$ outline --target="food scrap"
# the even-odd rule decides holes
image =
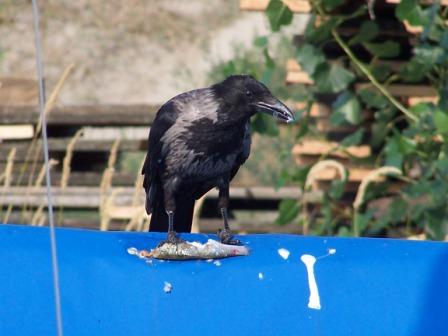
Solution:
[[[182,242],[177,244],[167,243],[157,247],[151,251],[143,250],[138,251],[136,248],[128,248],[128,254],[136,255],[141,258],[154,258],[164,260],[180,260],[203,259],[213,261],[209,259],[217,259],[235,256],[245,256],[249,254],[249,249],[245,246],[240,246],[223,244],[214,240],[210,239],[204,244],[196,242]],[[215,263],[216,266],[221,265]]]

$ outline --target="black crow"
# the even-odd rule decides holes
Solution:
[[[175,243],[180,241],[175,232],[190,232],[195,201],[211,189],[215,187],[219,189],[218,205],[224,222],[224,228],[218,232],[221,242],[229,244],[240,243],[232,237],[228,221],[227,210],[229,198],[229,183],[249,156],[251,140],[250,135],[250,117],[259,112],[268,113],[277,119],[287,122],[293,121],[293,115],[286,106],[272,95],[267,87],[249,75],[234,75],[212,86],[183,93],[169,100],[158,111],[150,130],[147,156],[143,167],[144,181],[143,185],[146,192],[146,212],[152,214],[149,231],[168,231],[168,242]]]

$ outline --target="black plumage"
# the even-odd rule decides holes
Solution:
[[[190,232],[195,201],[215,186],[219,189],[219,199],[218,203],[224,222],[224,229],[218,234],[224,243],[239,243],[231,237],[227,216],[227,210],[229,195],[229,184],[242,164],[247,160],[250,150],[250,117],[259,112],[266,112],[281,120],[289,122],[294,119],[288,108],[272,95],[264,85],[249,76],[239,75],[230,77],[222,82],[203,89],[199,89],[180,94],[164,104],[157,113],[149,134],[148,152],[142,172],[145,176],[143,185],[146,192],[146,212],[151,215],[150,231],[168,231],[168,239],[171,243],[177,241],[175,232]]]

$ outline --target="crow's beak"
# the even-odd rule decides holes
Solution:
[[[280,120],[284,122],[289,123],[294,121],[294,117],[292,113],[289,109],[288,107],[278,100],[276,100],[272,103],[260,102],[254,104],[257,111],[270,114],[271,115],[276,119]]]

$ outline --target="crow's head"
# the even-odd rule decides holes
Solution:
[[[214,86],[215,90],[224,100],[226,104],[231,106],[240,113],[244,113],[251,116],[259,112],[267,113],[271,115],[275,118],[288,123],[294,121],[293,113],[281,101],[274,97],[267,87],[249,75],[235,75],[229,77],[222,82]]]

